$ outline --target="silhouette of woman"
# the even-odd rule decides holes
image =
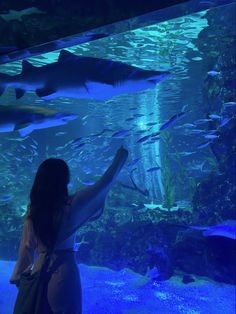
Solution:
[[[32,274],[40,270],[47,249],[54,245],[54,252],[49,263],[53,263],[59,256],[61,262],[52,274],[49,280],[45,298],[51,309],[51,313],[58,314],[82,314],[82,298],[80,276],[79,269],[75,257],[74,243],[77,229],[90,219],[97,219],[102,214],[105,203],[106,197],[115,179],[121,170],[128,156],[128,151],[122,147],[119,148],[113,162],[100,179],[93,185],[79,191],[72,197],[69,196],[67,186],[69,182],[69,169],[67,165],[62,159],[50,158],[41,163],[37,171],[30,195],[30,202],[24,220],[24,225],[18,255],[18,259],[14,268],[10,281],[11,284],[19,285],[20,275],[33,267]],[[37,257],[34,263],[34,255],[36,249]]]

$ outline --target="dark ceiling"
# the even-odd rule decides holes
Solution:
[[[167,7],[185,2],[187,0],[170,0],[166,1],[156,0],[100,0],[76,0],[10,0],[0,1],[0,56],[13,51],[20,50],[45,43],[93,29],[101,26],[123,20]],[[11,12],[10,10],[19,11],[17,12]],[[23,11],[27,9],[28,7],[28,11]]]
[[[0,64],[30,57],[51,51],[68,47],[134,29],[196,12],[235,1],[236,0],[0,0]]]

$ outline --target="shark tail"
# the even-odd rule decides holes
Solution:
[[[0,96],[4,93],[6,86],[8,82],[9,76],[10,78],[10,75],[2,73],[0,73]]]
[[[24,137],[28,135],[34,130],[32,126],[30,125],[24,127],[19,129],[18,130],[18,131],[21,137]]]

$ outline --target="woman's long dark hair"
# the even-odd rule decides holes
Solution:
[[[67,187],[70,177],[69,169],[65,161],[55,158],[49,158],[40,165],[37,171],[30,195],[30,213],[29,218],[32,220],[35,234],[47,248],[51,248],[55,244],[57,235],[62,217],[64,208],[68,201],[68,191]]]

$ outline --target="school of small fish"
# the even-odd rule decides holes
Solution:
[[[231,100],[223,103],[221,113],[211,112],[207,117],[198,119],[194,121],[189,121],[190,112],[186,110],[187,106],[185,105],[180,112],[175,114],[161,124],[159,124],[153,118],[154,112],[147,113],[145,114],[138,112],[139,108],[135,107],[128,108],[131,115],[127,115],[125,122],[131,125],[127,128],[114,129],[109,122],[102,130],[100,130],[87,136],[82,136],[68,140],[63,145],[53,148],[56,152],[56,156],[60,158],[60,156],[67,161],[71,170],[77,170],[80,163],[82,165],[91,159],[107,164],[112,160],[113,156],[110,150],[110,142],[118,140],[129,140],[129,137],[134,137],[136,145],[150,145],[162,140],[162,134],[167,130],[179,130],[190,136],[199,137],[199,143],[196,147],[192,147],[191,151],[183,151],[178,153],[182,157],[186,157],[196,153],[201,149],[208,147],[215,141],[219,140],[224,129],[229,124],[235,119],[235,115],[236,101]],[[7,132],[8,138],[0,144],[1,149],[0,154],[1,159],[0,163],[8,163],[10,167],[2,167],[1,177],[4,178],[4,183],[0,197],[0,205],[10,202],[14,196],[6,192],[10,190],[15,191],[14,187],[16,178],[21,177],[17,181],[19,186],[30,186],[31,180],[29,176],[25,174],[24,167],[30,167],[30,171],[33,175],[38,167],[39,159],[43,154],[45,158],[55,155],[49,145],[43,145],[28,134],[35,130],[42,129],[67,123],[66,119],[73,120],[78,116],[61,116],[54,112],[47,110],[39,112],[40,128],[37,120],[30,120],[32,115],[28,115],[27,106],[23,106],[22,120],[13,121],[10,112],[7,112],[7,117],[5,121],[1,115],[0,124],[0,132]],[[96,180],[104,171],[99,163],[99,165],[86,166],[82,168],[83,174],[80,179],[70,182],[70,187],[74,188],[80,185],[90,186],[94,184]],[[130,171],[139,164],[142,164],[142,156],[128,161],[126,168]],[[205,161],[202,163],[189,165],[187,169],[192,171],[195,170],[202,172],[205,165]],[[151,167],[145,169],[146,172],[155,175],[156,172],[161,171],[161,167],[155,162]],[[152,120],[145,122],[143,129],[140,129],[138,121],[144,117],[148,117],[152,117]],[[55,137],[63,139],[68,137],[68,132],[64,131],[59,131],[55,133]],[[5,149],[9,140],[15,144],[15,151],[7,151]],[[79,118],[83,126],[87,124],[89,114]],[[212,78],[220,76],[220,72],[214,71],[209,71],[208,74]],[[21,137],[14,136],[17,129],[20,133]],[[209,125],[214,126],[214,129],[206,129]],[[16,170],[15,174],[11,173],[14,166]],[[23,124],[21,121],[27,121],[27,125]],[[104,142],[103,144],[99,143],[101,138]],[[31,105],[28,110],[33,110]],[[183,119],[184,123],[180,124]],[[87,174],[90,178],[86,177]]]

